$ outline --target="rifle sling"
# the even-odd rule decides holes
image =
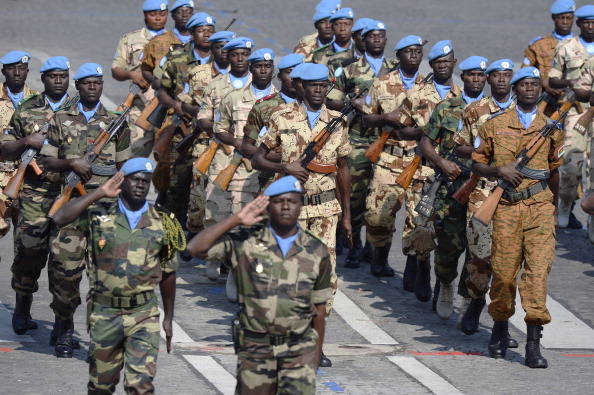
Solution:
[[[501,197],[511,203],[515,203],[529,198],[535,195],[548,188],[548,183],[546,179],[542,179],[539,183],[534,184],[529,187],[516,192],[505,191]]]

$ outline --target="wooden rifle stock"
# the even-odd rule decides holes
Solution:
[[[155,96],[147,105],[143,110],[140,115],[135,122],[135,124],[143,129],[147,130],[151,128],[152,124],[146,119],[155,109],[159,103],[158,99]]]
[[[371,144],[369,148],[365,151],[364,156],[369,159],[372,163],[376,163],[378,161],[382,151],[383,151],[385,145],[391,134],[391,132],[384,128],[379,138],[375,142]]]
[[[140,90],[140,87],[134,84],[131,84],[129,89],[129,93],[123,102],[119,105],[115,111],[117,112],[121,112],[125,110],[126,109],[131,107],[135,96],[137,95]]]
[[[213,183],[214,184],[223,190],[226,191],[237,169],[242,162],[243,156],[236,150],[233,155],[230,164],[218,174]]]
[[[193,167],[202,174],[206,175],[209,167],[213,159],[217,149],[220,143],[220,141],[215,138],[212,138],[209,146],[195,162]]]
[[[464,205],[468,203],[470,195],[475,188],[480,178],[477,174],[472,174],[472,176],[467,180],[453,193],[452,197],[462,205]]]
[[[416,153],[412,161],[401,173],[396,180],[396,183],[406,190],[410,185],[412,181],[414,175],[421,161],[421,157]]]
[[[24,180],[25,173],[28,166],[25,162],[20,162],[18,168],[16,172],[10,179],[6,185],[3,192],[5,195],[14,200],[16,200],[20,191],[22,184]]]

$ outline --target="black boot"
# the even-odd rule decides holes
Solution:
[[[55,352],[56,357],[61,358],[71,358],[73,355],[72,339],[74,326],[72,318],[67,320],[58,320],[58,336],[56,341]]]
[[[462,319],[461,324],[461,329],[465,334],[470,335],[478,331],[480,316],[483,309],[486,303],[485,297],[476,299],[472,299]]]
[[[372,262],[373,256],[373,248],[369,242],[370,241],[366,241],[364,245],[360,260],[362,262],[370,264]]]
[[[395,277],[395,272],[388,264],[388,258],[391,246],[391,242],[382,247],[376,247],[371,265],[371,274],[377,277]]]
[[[517,340],[516,340],[510,336],[509,332],[508,330],[507,337],[507,348],[518,348],[519,345],[518,344]]]
[[[491,338],[489,342],[488,349],[489,355],[493,358],[497,359],[501,359],[505,357],[507,349],[507,341],[508,325],[508,321],[494,321]]]
[[[323,352],[322,351],[319,366],[322,367],[331,367],[332,365],[332,363],[330,359],[325,356]]]
[[[430,262],[428,259],[424,260],[417,259],[416,260],[417,268],[414,289],[415,295],[418,300],[422,302],[426,302],[430,300],[431,296],[431,271]],[[434,296],[433,310],[435,310],[435,306],[439,289],[438,289]],[[439,284],[438,280],[436,284]]]
[[[415,256],[407,256],[407,259],[403,276],[403,289],[410,292],[415,292],[415,285],[417,274],[417,260]]]
[[[55,348],[57,341],[59,329],[58,326],[60,321],[56,316],[53,328],[50,334],[50,338],[49,345]],[[73,349],[80,349],[80,345],[79,341],[75,338],[71,336],[71,344]]]
[[[432,305],[432,311],[436,311],[437,302],[439,295],[441,287],[441,285],[440,281],[436,279],[433,292]]]
[[[583,227],[582,223],[580,222],[574,214],[573,210],[575,206],[575,200],[572,204],[569,217],[569,221],[567,227],[567,228],[572,229],[582,229]]]
[[[360,258],[363,247],[361,242],[360,237],[356,239],[353,239],[354,245],[353,247],[348,249],[347,258],[346,256],[345,261],[344,268],[360,268]]]
[[[22,295],[17,293],[16,296],[15,308],[13,313],[12,322],[12,327],[15,334],[19,335],[23,335],[30,329],[37,329],[37,323],[31,319],[30,311],[32,303],[33,298],[33,294],[28,294]]]
[[[547,360],[541,355],[540,348],[540,339],[542,336],[542,325],[533,325],[527,324],[527,339],[525,361],[525,365],[531,368],[547,368],[548,364]]]

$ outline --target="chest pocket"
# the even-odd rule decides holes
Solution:
[[[455,145],[455,142],[453,138],[455,134],[461,130],[463,125],[460,118],[455,117],[450,115],[446,115],[442,120],[440,127],[440,145],[447,150],[453,149]]]
[[[575,79],[579,78],[581,65],[582,66],[584,64],[584,60],[580,57],[574,57],[569,59],[566,63],[566,74],[568,79]]]
[[[232,113],[233,121],[235,130],[234,131],[235,138],[239,138],[243,137],[244,133],[243,129],[247,122],[248,115],[252,107],[244,104],[240,104],[233,106]]]
[[[128,61],[131,65],[138,65],[141,61],[140,57],[143,52],[144,47],[144,43],[135,43],[131,45],[131,49],[130,58]]]
[[[519,136],[514,132],[513,134],[507,132],[504,134],[499,131],[497,131],[494,138],[494,157],[497,158],[496,166],[502,166],[512,162],[516,159],[517,153],[519,150],[518,144]]]
[[[300,156],[306,145],[304,137],[300,132],[299,134],[299,129],[290,128],[292,129],[284,129],[280,131],[280,137],[283,155],[283,161],[289,162],[292,161],[297,160]]]
[[[101,217],[97,217],[93,220],[92,245],[89,245],[89,249],[94,255],[98,268],[107,272],[111,272],[113,263],[112,260],[114,258],[116,245],[116,236],[115,225],[112,219],[108,221],[102,221]]]

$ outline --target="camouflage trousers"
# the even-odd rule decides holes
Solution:
[[[213,183],[209,182],[206,188],[206,199],[204,221],[204,227],[206,228],[227,218],[232,214],[238,213],[246,204],[254,200],[257,195],[257,193],[237,191],[224,191]]]
[[[316,348],[318,336],[315,330],[311,330],[310,334],[300,341],[295,343],[288,343],[275,346],[245,340],[238,354],[236,395],[310,394],[315,395],[315,378]]]
[[[47,261],[50,249],[51,220],[47,215],[57,195],[48,193],[42,194],[26,188],[20,192],[19,197],[20,210],[14,236],[14,260],[11,268],[12,274],[12,287],[15,292],[22,294],[28,294],[38,292],[38,280]]]
[[[326,306],[326,314],[329,315],[332,310],[334,297],[336,293],[338,285],[338,279],[336,273],[336,232],[339,220],[338,214],[327,217],[312,217],[304,219],[299,219],[299,226],[308,230],[320,238],[328,248],[332,270],[331,276],[332,298],[327,301]]]
[[[435,250],[434,267],[437,280],[444,284],[448,284],[455,280],[458,275],[457,267],[460,256],[464,253],[467,248],[466,233],[466,205],[462,205],[452,198],[445,197],[438,197],[436,202],[435,223],[434,223],[437,242]],[[468,276],[466,265],[463,265],[462,273],[460,279],[458,289],[458,294],[466,298],[470,297],[466,285],[466,280]],[[468,253],[465,258],[465,262],[469,260]]]
[[[166,207],[177,216],[178,221],[182,222],[188,211],[190,196],[190,188],[193,176],[192,177],[193,157],[191,152],[186,153],[178,161],[179,155],[176,150],[171,150],[170,157],[171,162],[169,178],[169,185],[166,192]]]
[[[493,277],[490,293],[491,302],[488,308],[489,313],[495,321],[501,321],[508,320],[515,312],[515,303],[518,274],[524,261],[523,269],[520,279],[519,290],[522,301],[522,307],[526,313],[525,322],[532,325],[543,325],[551,322],[551,317],[546,305],[548,282],[548,276],[552,267],[554,256],[556,231],[555,230],[554,205],[550,202],[539,202],[527,206],[521,202],[513,205],[499,205],[493,219],[493,238],[492,249]]]
[[[589,148],[589,138],[588,133],[582,135],[573,129],[582,114],[571,114],[566,117],[564,128],[565,134],[563,163],[559,170],[560,172],[559,198],[570,203],[580,196],[578,196],[578,188],[582,180],[584,170],[587,170],[587,152]]]
[[[90,302],[92,306],[88,321],[88,326],[91,342],[89,353],[90,360],[88,390],[88,394],[113,394],[120,379],[120,372],[124,367],[124,388],[126,393],[133,394],[154,394],[153,380],[156,374],[156,366],[160,337],[159,313],[156,297],[149,302],[130,310],[117,309]]]
[[[349,169],[351,180],[350,204],[351,208],[351,221],[353,241],[356,244],[360,238],[361,230],[364,223],[364,217],[366,209],[366,198],[369,190],[369,186],[372,176],[373,164],[364,155],[370,144],[357,141],[356,139],[350,138],[352,146],[352,150],[346,158]]]
[[[135,122],[139,117],[141,115],[142,109],[138,107],[133,107],[130,111],[128,117],[128,123],[131,133],[131,157],[149,157],[152,151],[154,140],[154,129],[152,126],[148,131],[135,124]]]
[[[193,233],[198,233],[204,229],[204,223],[206,199],[206,188],[208,181],[208,177],[202,174],[192,166],[192,180],[189,201],[186,228]],[[208,145],[199,144],[195,144],[193,150],[193,160],[196,160],[208,147]]]
[[[395,222],[397,213],[405,201],[406,215],[402,239],[402,249],[404,255],[412,255],[424,260],[430,258],[430,253],[435,247],[433,221],[425,218],[414,211],[415,207],[422,198],[424,182],[419,180],[414,180],[406,191],[395,182],[400,174],[381,166],[375,166],[373,179],[371,181],[370,190],[366,204],[368,210],[365,216],[367,238],[373,247],[382,247],[391,242],[395,231]]]

